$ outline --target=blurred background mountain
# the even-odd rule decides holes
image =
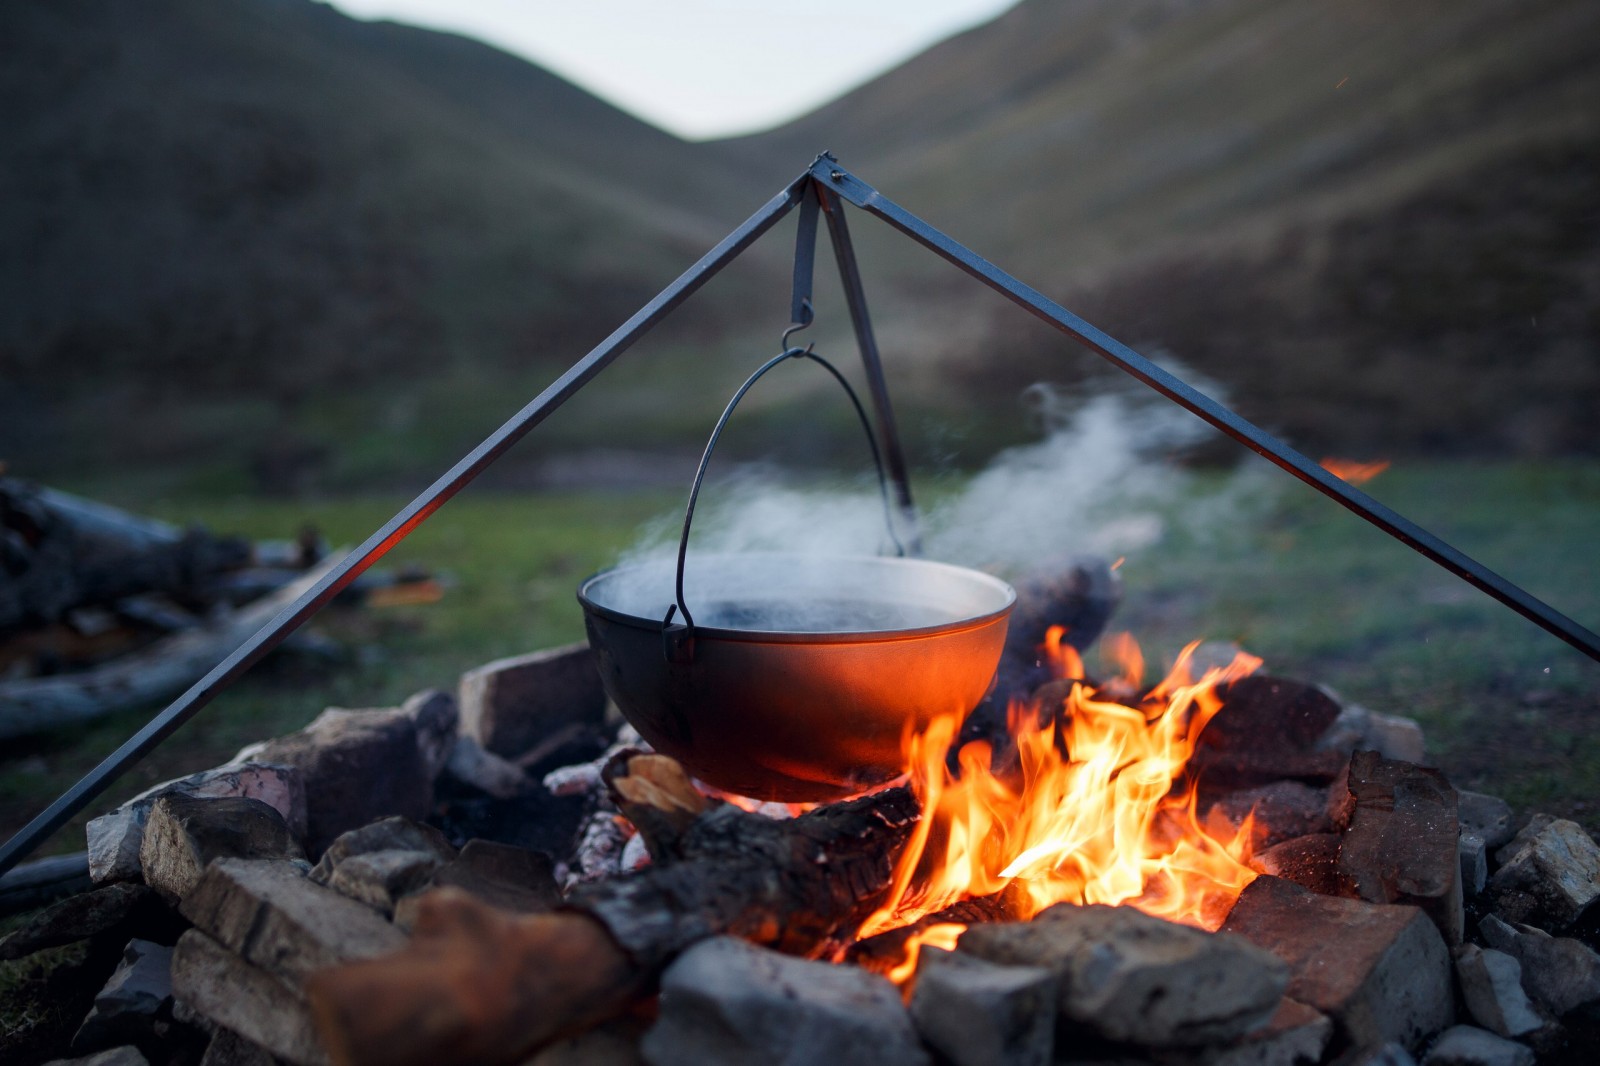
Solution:
[[[1029,0],[805,117],[767,134],[689,144],[635,119],[532,64],[459,36],[349,18],[310,0],[63,0],[0,5],[0,455],[17,473],[49,480],[154,475],[187,489],[294,491],[414,482],[460,456],[827,148],[881,191],[1138,349],[1167,356],[1217,382],[1239,410],[1311,452],[1547,456],[1600,451],[1600,5],[1578,0],[1354,0],[1336,5],[1278,0]],[[1106,375],[1096,360],[869,218],[851,215],[892,386],[916,457],[976,461],[1017,434],[1017,395],[1037,379],[1081,387]],[[507,459],[496,476],[535,481],[626,449],[662,458],[692,452],[748,366],[772,352],[787,311],[785,225]],[[768,387],[734,449],[857,459],[847,414],[819,383],[796,378]],[[831,278],[819,294],[819,348],[848,341]],[[846,25],[783,43],[773,76]]]

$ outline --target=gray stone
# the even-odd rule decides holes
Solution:
[[[96,995],[93,1006],[72,1040],[72,1050],[79,1053],[124,1044],[147,1045],[156,1038],[156,1024],[164,1012],[169,1012],[172,1000],[171,964],[173,948],[137,939],[125,946],[122,960],[102,990]]]
[[[123,1046],[79,1058],[50,1060],[45,1066],[149,1066],[148,1060],[137,1048],[130,1046]]]
[[[303,839],[306,831],[305,789],[299,773],[294,767],[245,761],[202,772],[153,787],[109,813],[91,820],[86,830],[90,877],[97,883],[140,880],[139,856],[144,828],[150,808],[158,796],[172,794],[210,798],[241,797],[261,800],[277,810],[297,839]]]
[[[510,799],[519,795],[530,784],[530,780],[520,766],[485,749],[473,736],[459,736],[456,741],[447,761],[446,772],[452,778],[497,798]]]
[[[418,739],[417,724],[411,715],[398,707],[356,711],[330,706],[301,731],[248,747],[238,755],[298,767],[306,785],[306,854],[317,857],[340,834],[391,814],[421,820],[433,809],[433,770],[427,745]]]
[[[200,798],[179,794],[161,795],[152,806],[142,842],[140,860],[146,882],[169,901],[178,901],[190,891],[209,862],[221,858],[303,859],[303,851],[276,809],[261,801],[242,797]]]
[[[1554,818],[1532,832],[1525,831],[1500,852],[1502,865],[1489,880],[1486,891],[1495,901],[1495,910],[1512,921],[1523,921],[1558,930],[1576,921],[1600,895],[1600,847],[1578,823]]]
[[[473,738],[488,751],[513,761],[559,729],[578,722],[598,726],[603,722],[606,699],[590,647],[584,642],[491,662],[461,676],[458,692],[462,734]]]
[[[189,930],[179,940],[173,956],[172,975],[175,998],[195,1014],[236,1033],[297,1066],[325,1066],[329,1061],[317,1038],[308,1008],[296,993],[273,976],[247,962],[198,930]]]
[[[1482,892],[1486,884],[1488,875],[1487,858],[1487,844],[1482,838],[1474,834],[1463,831],[1458,840],[1458,855],[1464,896],[1471,897]]]
[[[59,901],[31,917],[26,923],[0,939],[0,961],[18,959],[45,949],[72,943],[108,932],[157,908],[165,909],[154,891],[140,884],[112,883]]]
[[[1442,1033],[1422,1061],[1422,1066],[1534,1066],[1535,1054],[1528,1046],[1508,1040],[1482,1029],[1463,1025],[1453,1027]]]
[[[229,1030],[218,1026],[198,1066],[276,1066],[281,1061],[268,1050]]]
[[[1207,1066],[1292,1066],[1320,1062],[1330,1042],[1334,1028],[1332,1020],[1317,1010],[1285,996],[1267,1025],[1246,1035],[1238,1042],[1207,1059]]]
[[[1535,813],[1522,823],[1510,840],[1496,850],[1494,857],[1497,866],[1509,862],[1529,844],[1539,834],[1556,821],[1554,816],[1542,813]]]
[[[1577,939],[1553,937],[1542,930],[1526,925],[1511,925],[1490,914],[1481,921],[1479,928],[1485,940],[1492,947],[1513,957],[1520,963],[1522,986],[1536,1002],[1558,1018],[1580,1007],[1600,1002],[1600,955]]]
[[[1356,806],[1340,848],[1339,875],[1353,896],[1372,903],[1403,904],[1421,907],[1437,924],[1447,944],[1460,944],[1463,936],[1463,894],[1461,882],[1455,790],[1440,771],[1384,758],[1371,751],[1358,751],[1351,759],[1347,786]]]
[[[1416,1061],[1406,1049],[1397,1043],[1390,1042],[1374,1047],[1356,1049],[1336,1059],[1333,1066],[1416,1066]]]
[[[923,947],[919,958],[910,1013],[923,1041],[953,1066],[1048,1066],[1052,1059],[1057,996],[1054,974],[1042,967],[1001,965],[962,953]]]
[[[413,721],[419,752],[430,780],[436,778],[447,764],[458,736],[459,712],[455,696],[442,690],[426,690],[409,697],[399,709]]]
[[[338,865],[351,856],[384,851],[424,851],[435,855],[443,862],[457,857],[457,850],[438,828],[405,817],[390,816],[343,833],[330,843],[311,872],[312,879],[327,884]]]
[[[1522,967],[1515,957],[1494,949],[1486,950],[1470,944],[1457,949],[1455,956],[1457,977],[1468,1012],[1477,1024],[1504,1037],[1516,1037],[1535,1032],[1545,1024],[1534,1010],[1522,986]]]
[[[210,866],[179,909],[195,926],[248,962],[296,987],[312,971],[332,964],[388,954],[404,946],[407,936],[368,908],[312,881],[292,863],[221,859]]]
[[[326,882],[329,887],[349,898],[368,905],[386,915],[392,915],[399,900],[427,885],[431,876],[443,863],[435,852],[414,850],[387,850],[350,856],[339,863]]]
[[[897,989],[883,977],[851,967],[791,958],[731,937],[716,937],[695,945],[673,962],[662,975],[659,1019],[643,1039],[644,1057],[653,1066],[741,1066],[763,1062],[841,1066],[927,1066],[930,1058],[920,1045]]]
[[[1380,754],[1385,758],[1422,765],[1425,761],[1425,738],[1420,725],[1413,719],[1370,712],[1363,746]]]
[[[1375,1047],[1393,1041],[1413,1050],[1455,1019],[1449,953],[1435,926],[1418,908],[1323,896],[1277,878],[1263,876],[1248,885],[1222,928],[1241,935],[1286,961],[1291,971],[1286,994],[1330,1016],[1345,1043],[1357,1047]]]
[[[1489,850],[1494,851],[1510,841],[1515,834],[1514,815],[1510,805],[1500,798],[1486,794],[1462,790],[1458,790],[1458,815],[1463,833],[1469,833],[1482,839]]]
[[[1183,1047],[1230,1041],[1267,1022],[1278,1006],[1289,975],[1283,962],[1240,937],[1207,933],[1146,915],[1132,908],[1060,904],[1042,912],[1031,922],[976,925],[961,935],[960,950],[997,963],[1045,967],[1058,978],[1058,1033],[1078,1028],[1115,1042],[1135,1042],[1148,1047]]]

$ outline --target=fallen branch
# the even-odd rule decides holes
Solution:
[[[0,741],[88,721],[121,710],[157,702],[182,692],[324,576],[339,559],[335,555],[270,595],[197,628],[177,633],[109,663],[74,674],[17,680],[0,684]]]

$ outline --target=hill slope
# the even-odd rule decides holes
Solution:
[[[489,378],[522,390],[574,358],[691,262],[759,201],[730,179],[713,150],[684,143],[613,108],[532,64],[463,38],[391,24],[358,22],[309,0],[66,0],[60,3],[0,5],[0,129],[0,361],[7,385],[0,403],[0,454],[23,469],[100,462],[183,462],[212,449],[253,454],[268,466],[366,432],[360,426],[429,403],[466,408],[500,396]],[[448,437],[484,431],[503,406]],[[420,398],[416,381],[456,382]]]
[[[1309,446],[1547,451],[1600,448],[1588,416],[1600,403],[1600,152],[1600,7],[1577,0],[1430,0],[1408,5],[1283,3],[1278,0],[1026,0],[994,22],[947,41],[839,101],[779,130],[730,143],[755,169],[823,143],[880,190],[1128,341],[1173,352],[1226,383],[1248,413],[1276,424]],[[953,380],[1000,394],[1063,365],[1057,346],[988,302],[959,299],[948,272],[898,239],[871,234],[864,243],[902,283],[902,316],[918,318],[917,346],[956,366]],[[981,361],[969,353],[999,349],[1006,357]],[[928,286],[944,294],[930,310]]]

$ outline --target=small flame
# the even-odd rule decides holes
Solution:
[[[862,937],[903,926],[964,899],[992,895],[1011,885],[1024,919],[1057,902],[1124,904],[1175,921],[1214,930],[1255,873],[1248,866],[1252,823],[1208,829],[1197,816],[1193,781],[1185,769],[1201,732],[1223,705],[1217,688],[1259,669],[1260,660],[1241,652],[1227,667],[1207,669],[1197,680],[1190,675],[1195,643],[1185,649],[1167,678],[1140,695],[1145,660],[1132,638],[1122,633],[1106,642],[1121,676],[1101,687],[1087,683],[1079,654],[1052,627],[1042,648],[1059,679],[1080,681],[1067,689],[1060,707],[1013,703],[1008,713],[1017,748],[1014,765],[995,768],[989,743],[972,741],[957,752],[958,773],[947,770],[947,755],[962,723],[957,716],[943,716],[905,740],[912,784],[925,812],[899,860],[889,900],[862,925]],[[940,924],[911,938],[906,959],[891,974],[902,982],[912,974],[921,943],[953,943],[954,934]]]
[[[967,924],[954,922],[943,922],[930,925],[912,935],[904,946],[905,958],[885,975],[897,985],[904,988],[915,973],[922,948],[928,946],[949,950],[954,949],[960,936],[967,928]]]
[[[1385,471],[1392,465],[1387,459],[1371,462],[1362,462],[1339,458],[1329,457],[1321,460],[1319,465],[1337,477],[1352,485],[1358,485],[1366,483]]]

